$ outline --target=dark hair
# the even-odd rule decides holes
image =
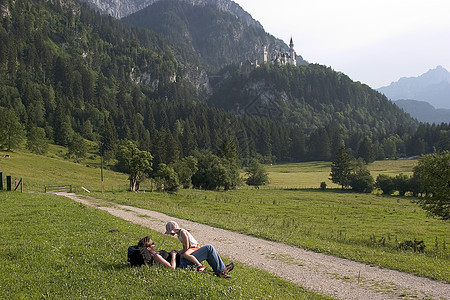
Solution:
[[[153,243],[153,241],[149,238],[151,237],[147,236],[139,240],[138,245],[140,247],[150,247]]]

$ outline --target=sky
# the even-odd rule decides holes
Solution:
[[[283,40],[288,44],[291,36],[295,45],[295,51],[310,63],[317,63],[328,66],[349,76],[352,80],[364,83],[375,89],[387,85],[404,77],[416,77],[440,65],[450,71],[450,0],[307,0],[233,0],[264,26],[265,31]]]

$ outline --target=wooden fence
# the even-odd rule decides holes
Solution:
[[[72,185],[53,185],[47,186],[46,184],[45,189],[45,193],[58,192],[67,192],[71,193],[72,191]]]

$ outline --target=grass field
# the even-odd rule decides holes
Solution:
[[[267,273],[238,264],[232,274],[234,279],[228,280],[216,277],[208,266],[206,272],[199,274],[194,271],[182,269],[172,270],[158,266],[135,268],[131,268],[126,260],[127,247],[137,243],[138,239],[149,234],[160,249],[177,249],[179,243],[172,238],[122,220],[95,209],[83,206],[65,198],[49,194],[0,192],[0,230],[2,234],[0,241],[0,262],[2,273],[0,277],[0,299],[203,299],[267,299],[282,294],[284,299],[330,299],[307,291],[296,285],[280,279]]]
[[[305,162],[307,163],[286,164],[272,165],[266,167],[269,174],[270,182],[268,187],[287,188],[319,188],[321,182],[325,182],[329,188],[338,188],[339,186],[330,181],[331,162]],[[418,160],[386,160],[384,161],[377,161],[369,165],[368,168],[374,179],[374,181],[379,174],[385,174],[390,176],[394,176],[401,173],[409,175],[412,175],[412,170]]]
[[[127,175],[105,171],[105,195],[100,194],[100,173],[98,168],[83,166],[99,164],[95,157],[83,165],[60,159],[60,155],[36,156],[23,151],[11,154],[11,158],[0,158],[0,172],[16,174],[25,178],[25,190],[41,191],[47,182],[59,182],[67,184],[82,185],[93,191],[91,195],[108,199],[116,202],[163,212],[169,215],[212,225],[272,240],[276,240],[321,252],[445,281],[450,282],[450,222],[430,217],[417,205],[411,202],[411,198],[395,197],[386,197],[375,194],[358,194],[346,192],[336,189],[318,190],[319,183],[328,179],[330,170],[330,163],[318,162],[267,166],[272,184],[258,190],[247,187],[242,187],[235,191],[221,192],[213,191],[183,190],[173,195],[161,193],[126,193]],[[382,173],[394,176],[400,173],[410,174],[417,161],[382,161],[368,165],[373,176]],[[399,251],[398,246],[400,242],[423,240],[426,246],[424,253],[409,251]]]

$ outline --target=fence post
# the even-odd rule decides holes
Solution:
[[[0,172],[0,190],[3,190],[3,174],[4,173]]]
[[[11,191],[11,176],[7,175],[9,176],[6,176],[7,186],[7,191]]]

